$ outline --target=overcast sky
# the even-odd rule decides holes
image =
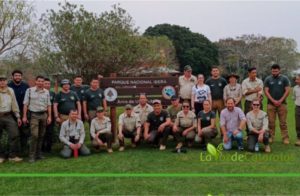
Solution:
[[[298,51],[300,51],[300,1],[266,1],[264,2],[256,1],[169,1],[108,1],[84,0],[86,1],[71,1],[72,3],[81,4],[88,10],[96,13],[100,13],[104,11],[110,10],[113,4],[118,3],[133,17],[136,26],[140,28],[142,34],[147,27],[159,24],[166,23],[184,26],[190,28],[191,31],[200,33],[206,36],[212,41],[216,41],[222,38],[231,37],[235,37],[244,34],[259,34],[267,36],[277,36],[291,38],[297,41],[298,45]],[[48,9],[58,10],[58,1],[52,0],[34,0],[38,16]]]

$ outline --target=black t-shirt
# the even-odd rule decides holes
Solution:
[[[201,128],[203,128],[207,127],[211,125],[211,119],[215,119],[216,117],[216,116],[215,112],[211,111],[210,111],[207,113],[206,114],[203,110],[199,112],[197,116],[198,120],[201,120]]]
[[[222,77],[220,77],[217,79],[210,78],[205,82],[210,88],[211,92],[212,100],[216,100],[221,99],[223,100],[223,90],[224,88],[227,84],[226,80]]]
[[[79,97],[80,101],[83,101],[83,97],[86,90],[90,88],[89,87],[88,85],[83,85],[79,87],[74,86],[73,84],[70,89],[71,90],[77,93],[78,97]]]
[[[77,101],[80,101],[77,95],[74,91],[70,91],[67,93],[60,92],[55,96],[54,103],[58,103],[58,111],[60,114],[69,115],[69,113],[72,109],[76,109],[77,107]]]
[[[155,114],[154,111],[148,114],[147,119],[146,123],[147,122],[150,123],[150,127],[149,132],[153,130],[157,130],[159,126],[165,122],[167,118],[171,118],[170,117],[167,111],[163,110],[162,110],[160,114],[158,115]]]
[[[23,103],[25,95],[26,90],[29,88],[29,85],[26,83],[22,81],[21,82],[21,83],[17,85],[12,81],[11,81],[8,83],[8,87],[12,88],[14,91],[17,102],[21,113],[23,112]]]

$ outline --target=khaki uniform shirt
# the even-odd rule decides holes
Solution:
[[[248,129],[251,131],[252,131],[254,127],[256,129],[258,130],[262,129],[266,131],[268,130],[268,118],[267,113],[261,110],[260,110],[258,114],[256,116],[253,112],[253,111],[248,112],[246,116]]]
[[[242,97],[242,89],[241,85],[237,83],[235,86],[231,86],[230,84],[227,84],[224,89],[224,95],[223,93],[224,99],[225,100],[230,97],[233,98],[234,98],[235,102],[238,98]]]
[[[133,110],[139,117],[142,125],[146,122],[148,114],[152,112],[153,111],[153,107],[151,105],[147,104],[146,103],[145,107],[142,108],[140,104],[136,106],[133,109]]]
[[[111,132],[111,122],[110,118],[106,117],[103,118],[105,119],[99,120],[97,117],[95,118],[91,121],[90,129],[90,133],[93,139],[94,138],[95,138],[97,132],[103,133],[107,133]]]
[[[32,87],[28,89],[27,88],[25,95],[24,101],[24,105],[27,105],[29,110],[33,112],[40,112],[47,111],[47,107],[50,106],[51,106],[50,95],[48,90],[47,89],[37,90],[37,88],[36,87]]]
[[[80,120],[76,120],[76,122],[70,122],[70,120],[67,120],[63,122],[61,126],[60,133],[59,137],[61,141],[62,142],[67,145],[73,144],[70,141],[70,137],[74,137],[74,139],[79,140],[79,144],[83,144],[85,136],[85,132],[83,122]]]
[[[188,79],[186,79],[184,75],[183,75],[179,77],[179,88],[180,86],[179,92],[179,96],[183,99],[191,99],[192,93],[192,87],[196,85],[197,83],[197,78],[193,75]]]
[[[125,128],[125,130],[130,131],[134,131],[136,128],[141,127],[141,122],[139,116],[133,112],[132,112],[130,116],[127,115],[125,111],[124,113],[122,113],[119,117],[119,119],[118,124]]]
[[[250,80],[249,77],[245,79],[242,83],[242,92],[245,97],[245,100],[250,101],[252,101],[257,98],[260,98],[260,95],[263,95],[263,83],[261,79],[257,78],[253,81]],[[257,93],[253,93],[248,95],[244,95],[250,90],[252,90],[259,86],[262,90]]]
[[[190,111],[189,111],[186,116],[183,111],[180,111],[177,115],[177,117],[175,121],[175,125],[179,127],[188,128],[194,126],[196,127],[197,125],[196,116],[194,112]]]
[[[12,88],[8,87],[7,88],[1,91],[0,92],[0,112],[3,113],[10,112],[12,111],[17,118],[20,118],[20,113],[16,98],[14,92]]]

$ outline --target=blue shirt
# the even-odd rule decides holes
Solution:
[[[25,95],[26,90],[29,88],[29,85],[26,83],[22,81],[21,80],[20,84],[16,84],[12,81],[11,81],[8,83],[8,87],[12,88],[14,91],[18,105],[21,113],[23,112],[23,103]]]

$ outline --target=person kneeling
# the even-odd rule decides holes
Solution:
[[[69,114],[69,118],[68,120],[63,122],[60,131],[60,135],[59,137],[61,142],[65,143],[63,149],[60,154],[64,158],[69,158],[72,156],[72,152],[74,151],[78,151],[80,155],[88,155],[90,154],[90,150],[83,144],[85,136],[85,132],[83,123],[82,121],[78,119],[78,111],[76,110],[71,110]]]
[[[196,122],[196,117],[195,113],[190,110],[190,107],[188,102],[183,102],[182,109],[177,115],[173,128],[173,132],[176,139],[178,143],[176,147],[176,149],[180,149],[183,145],[183,143],[186,139],[191,145],[192,141],[194,141],[196,133],[195,134]]]
[[[108,153],[112,153],[113,152],[112,147],[112,140],[111,121],[108,117],[105,116],[104,112],[104,108],[100,106],[101,107],[97,107],[96,113],[97,117],[92,120],[91,123],[90,129],[90,133],[92,137],[92,144],[94,148],[99,149],[100,147],[101,146],[107,146],[107,149]]]
[[[248,141],[248,150],[254,152],[254,151],[258,152],[259,150],[259,142],[264,143],[265,147],[265,152],[269,153],[270,151],[271,153],[271,149],[269,145],[269,141],[268,122],[268,118],[266,112],[260,110],[260,100],[255,98],[252,102],[252,106],[253,110],[247,113],[246,118],[249,131]]]
[[[124,137],[127,138],[131,138],[132,146],[133,148],[137,146],[136,145],[140,138],[141,130],[141,122],[139,116],[133,112],[132,111],[132,106],[129,104],[128,103],[125,107],[125,112],[120,115],[119,118],[119,132],[118,137],[120,146],[119,151],[124,151],[125,147]]]

